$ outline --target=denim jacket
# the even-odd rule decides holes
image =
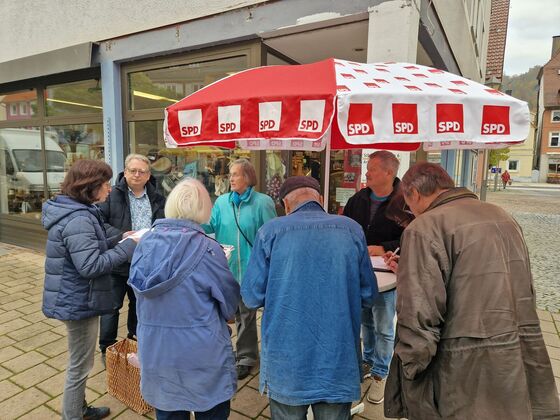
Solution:
[[[377,286],[367,249],[364,233],[360,226],[350,218],[327,214],[316,201],[308,201],[288,215],[268,222],[258,231],[241,290],[243,301],[250,308],[263,307],[260,378],[260,391],[268,393],[270,398],[287,405],[301,405],[319,402],[344,403],[360,399],[360,316],[362,307],[370,307],[373,299],[377,294]]]

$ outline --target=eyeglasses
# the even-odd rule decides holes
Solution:
[[[148,171],[150,170],[134,169],[126,168],[126,171],[131,174],[134,175],[144,175],[150,172]]]

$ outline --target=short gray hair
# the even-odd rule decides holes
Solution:
[[[165,214],[166,218],[187,219],[200,224],[208,222],[211,213],[212,205],[208,191],[201,182],[193,178],[185,178],[175,186],[167,198],[165,206]]]
[[[321,203],[321,195],[316,189],[308,187],[299,188],[292,191],[285,196],[284,200],[288,202],[292,208],[296,207],[304,202],[309,201],[316,201]]]
[[[392,153],[388,151],[384,150],[380,150],[372,153],[368,156],[370,160],[376,158],[380,160],[385,170],[392,171],[394,178],[397,175],[400,163],[397,157]]]
[[[244,158],[240,158],[230,163],[230,168],[235,165],[239,165],[249,186],[254,187],[257,183],[257,177],[255,169],[252,163],[248,160]]]
[[[150,162],[148,158],[144,155],[133,153],[128,155],[125,159],[125,168],[127,168],[132,160],[139,160],[147,164],[148,166],[148,170],[150,170]]]
[[[440,190],[444,190],[454,188],[455,184],[453,180],[445,170],[444,168],[437,164],[425,162],[421,162],[410,167],[403,177],[400,184],[403,191],[404,195],[408,197],[412,194],[412,189],[416,189],[421,196],[429,196]]]

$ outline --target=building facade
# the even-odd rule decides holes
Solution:
[[[539,182],[556,183],[560,183],[560,35],[553,38],[551,59],[542,67],[538,75],[539,89],[537,111],[537,127],[536,166],[539,171]]]
[[[308,63],[331,57],[361,62],[402,61],[437,67],[479,82],[485,81],[490,12],[490,2],[482,0],[356,0],[349,2],[314,0],[239,1],[185,2],[177,0],[136,1],[128,0],[117,3],[107,0],[73,2],[71,7],[54,8],[49,0],[36,0],[25,3],[7,3],[0,18],[0,27],[5,35],[0,41],[0,240],[41,249],[46,235],[39,222],[41,203],[57,192],[66,170],[78,158],[105,159],[117,173],[123,170],[124,158],[130,152],[146,154],[152,160],[152,171],[162,192],[167,193],[182,176],[195,176],[205,183],[214,199],[228,190],[227,164],[236,157],[245,156],[253,160],[259,175],[258,189],[276,197],[279,185],[287,175],[312,175],[325,184],[325,174],[329,173],[329,212],[340,212],[349,193],[363,185],[363,158],[369,151],[355,150],[326,152],[221,150],[213,148],[166,149],[163,140],[163,108],[206,85],[235,72],[261,65]],[[476,165],[476,154],[470,151],[448,151],[437,157],[461,185],[471,186]],[[430,158],[420,150],[411,156],[403,154],[403,163]],[[29,34],[24,37],[19,33],[23,26]]]

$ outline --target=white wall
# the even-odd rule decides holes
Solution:
[[[90,41],[97,41],[168,25],[265,2],[265,0],[96,0],[0,0],[0,62],[11,60]]]

